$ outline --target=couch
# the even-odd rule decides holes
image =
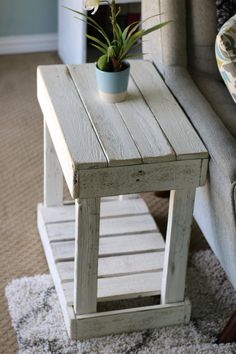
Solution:
[[[194,211],[194,216],[211,248],[219,260],[233,286],[236,290],[236,216],[235,211],[236,189],[236,106],[225,86],[220,76],[216,63],[214,48],[217,31],[216,10],[216,0],[142,0],[142,18],[161,12],[160,21],[172,20],[172,22],[160,30],[148,35],[143,43],[143,52],[147,54],[146,59],[152,60],[163,77],[166,83],[189,118],[208,150],[210,155],[208,177],[206,185],[197,189]],[[148,27],[158,20],[154,18],[144,23],[144,27]]]

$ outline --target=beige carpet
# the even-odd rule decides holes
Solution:
[[[48,270],[36,226],[36,205],[42,198],[43,162],[43,140],[42,117],[36,96],[36,69],[38,65],[57,64],[59,60],[54,52],[22,55],[0,56],[0,196],[0,278],[0,352],[6,354],[12,354],[18,351],[15,334],[12,328],[8,313],[7,304],[4,294],[4,288],[10,280],[24,276],[47,273]],[[165,229],[167,206],[167,200],[158,199],[149,193],[145,197],[155,218],[159,223],[161,230]],[[195,224],[192,233],[192,248],[199,249],[208,247]]]

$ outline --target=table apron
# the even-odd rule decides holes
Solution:
[[[81,170],[77,172],[76,184],[74,186],[74,198],[88,198],[108,196],[153,191],[186,189],[188,187],[197,187],[202,184],[202,168],[204,160],[200,159],[189,160],[166,162],[154,164],[147,164],[99,169]]]

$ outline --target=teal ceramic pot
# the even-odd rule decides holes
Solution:
[[[100,95],[104,101],[111,103],[121,102],[121,101],[125,100],[127,94],[127,90],[130,70],[130,65],[127,61],[123,70],[115,72],[101,71],[96,67],[96,74],[97,88]]]

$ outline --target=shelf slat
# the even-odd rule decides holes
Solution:
[[[105,257],[117,255],[132,254],[159,251],[163,251],[165,246],[161,233],[153,232],[155,233],[150,233],[134,235],[117,236],[113,237],[100,238],[99,251],[99,257]],[[69,261],[74,259],[74,241],[66,241],[62,242],[51,242],[51,246],[54,258],[56,262]]]
[[[98,290],[97,295],[98,301],[125,299],[155,295],[160,294],[165,245],[161,233],[159,232],[154,220],[150,214],[144,201],[140,198],[131,199],[127,198],[121,200],[116,198],[111,200],[107,199],[102,202],[102,215],[105,217],[100,220],[100,231],[98,267]],[[40,207],[39,206],[48,240],[48,246],[52,255],[57,274],[59,274],[60,282],[66,298],[67,305],[73,305],[74,277],[74,264],[75,242],[74,238],[75,226],[75,220],[71,221],[74,215],[74,206],[69,204],[62,207],[48,208]]]
[[[110,277],[128,275],[138,273],[150,272],[155,271],[162,271],[163,265],[164,256],[164,252],[153,252],[151,253],[146,253],[130,255],[114,256],[113,257],[99,258],[98,265],[98,278]],[[61,262],[55,263],[62,282],[73,281],[74,275],[74,261],[69,261],[67,262]]]
[[[100,236],[105,237],[119,235],[135,234],[140,233],[150,232],[154,232],[158,229],[152,217],[148,214],[140,215],[132,215],[128,216],[103,219],[100,220]],[[47,224],[46,226],[50,241],[74,240],[75,226],[74,220],[66,222]]]
[[[104,218],[115,216],[122,216],[143,214],[149,212],[146,204],[141,197],[135,198],[130,197],[130,198],[119,199],[119,197],[114,197],[112,198],[101,198],[101,217]],[[66,221],[75,221],[75,216],[74,201],[73,203],[61,206],[47,208],[42,210],[44,220],[46,224],[50,223],[54,223]]]
[[[162,272],[149,272],[151,273],[134,274],[125,276],[110,278],[102,278],[98,279],[98,302],[116,300],[126,299],[140,297],[156,295],[160,295],[161,284]],[[67,301],[67,305],[73,305],[73,282],[62,283],[62,285]]]

